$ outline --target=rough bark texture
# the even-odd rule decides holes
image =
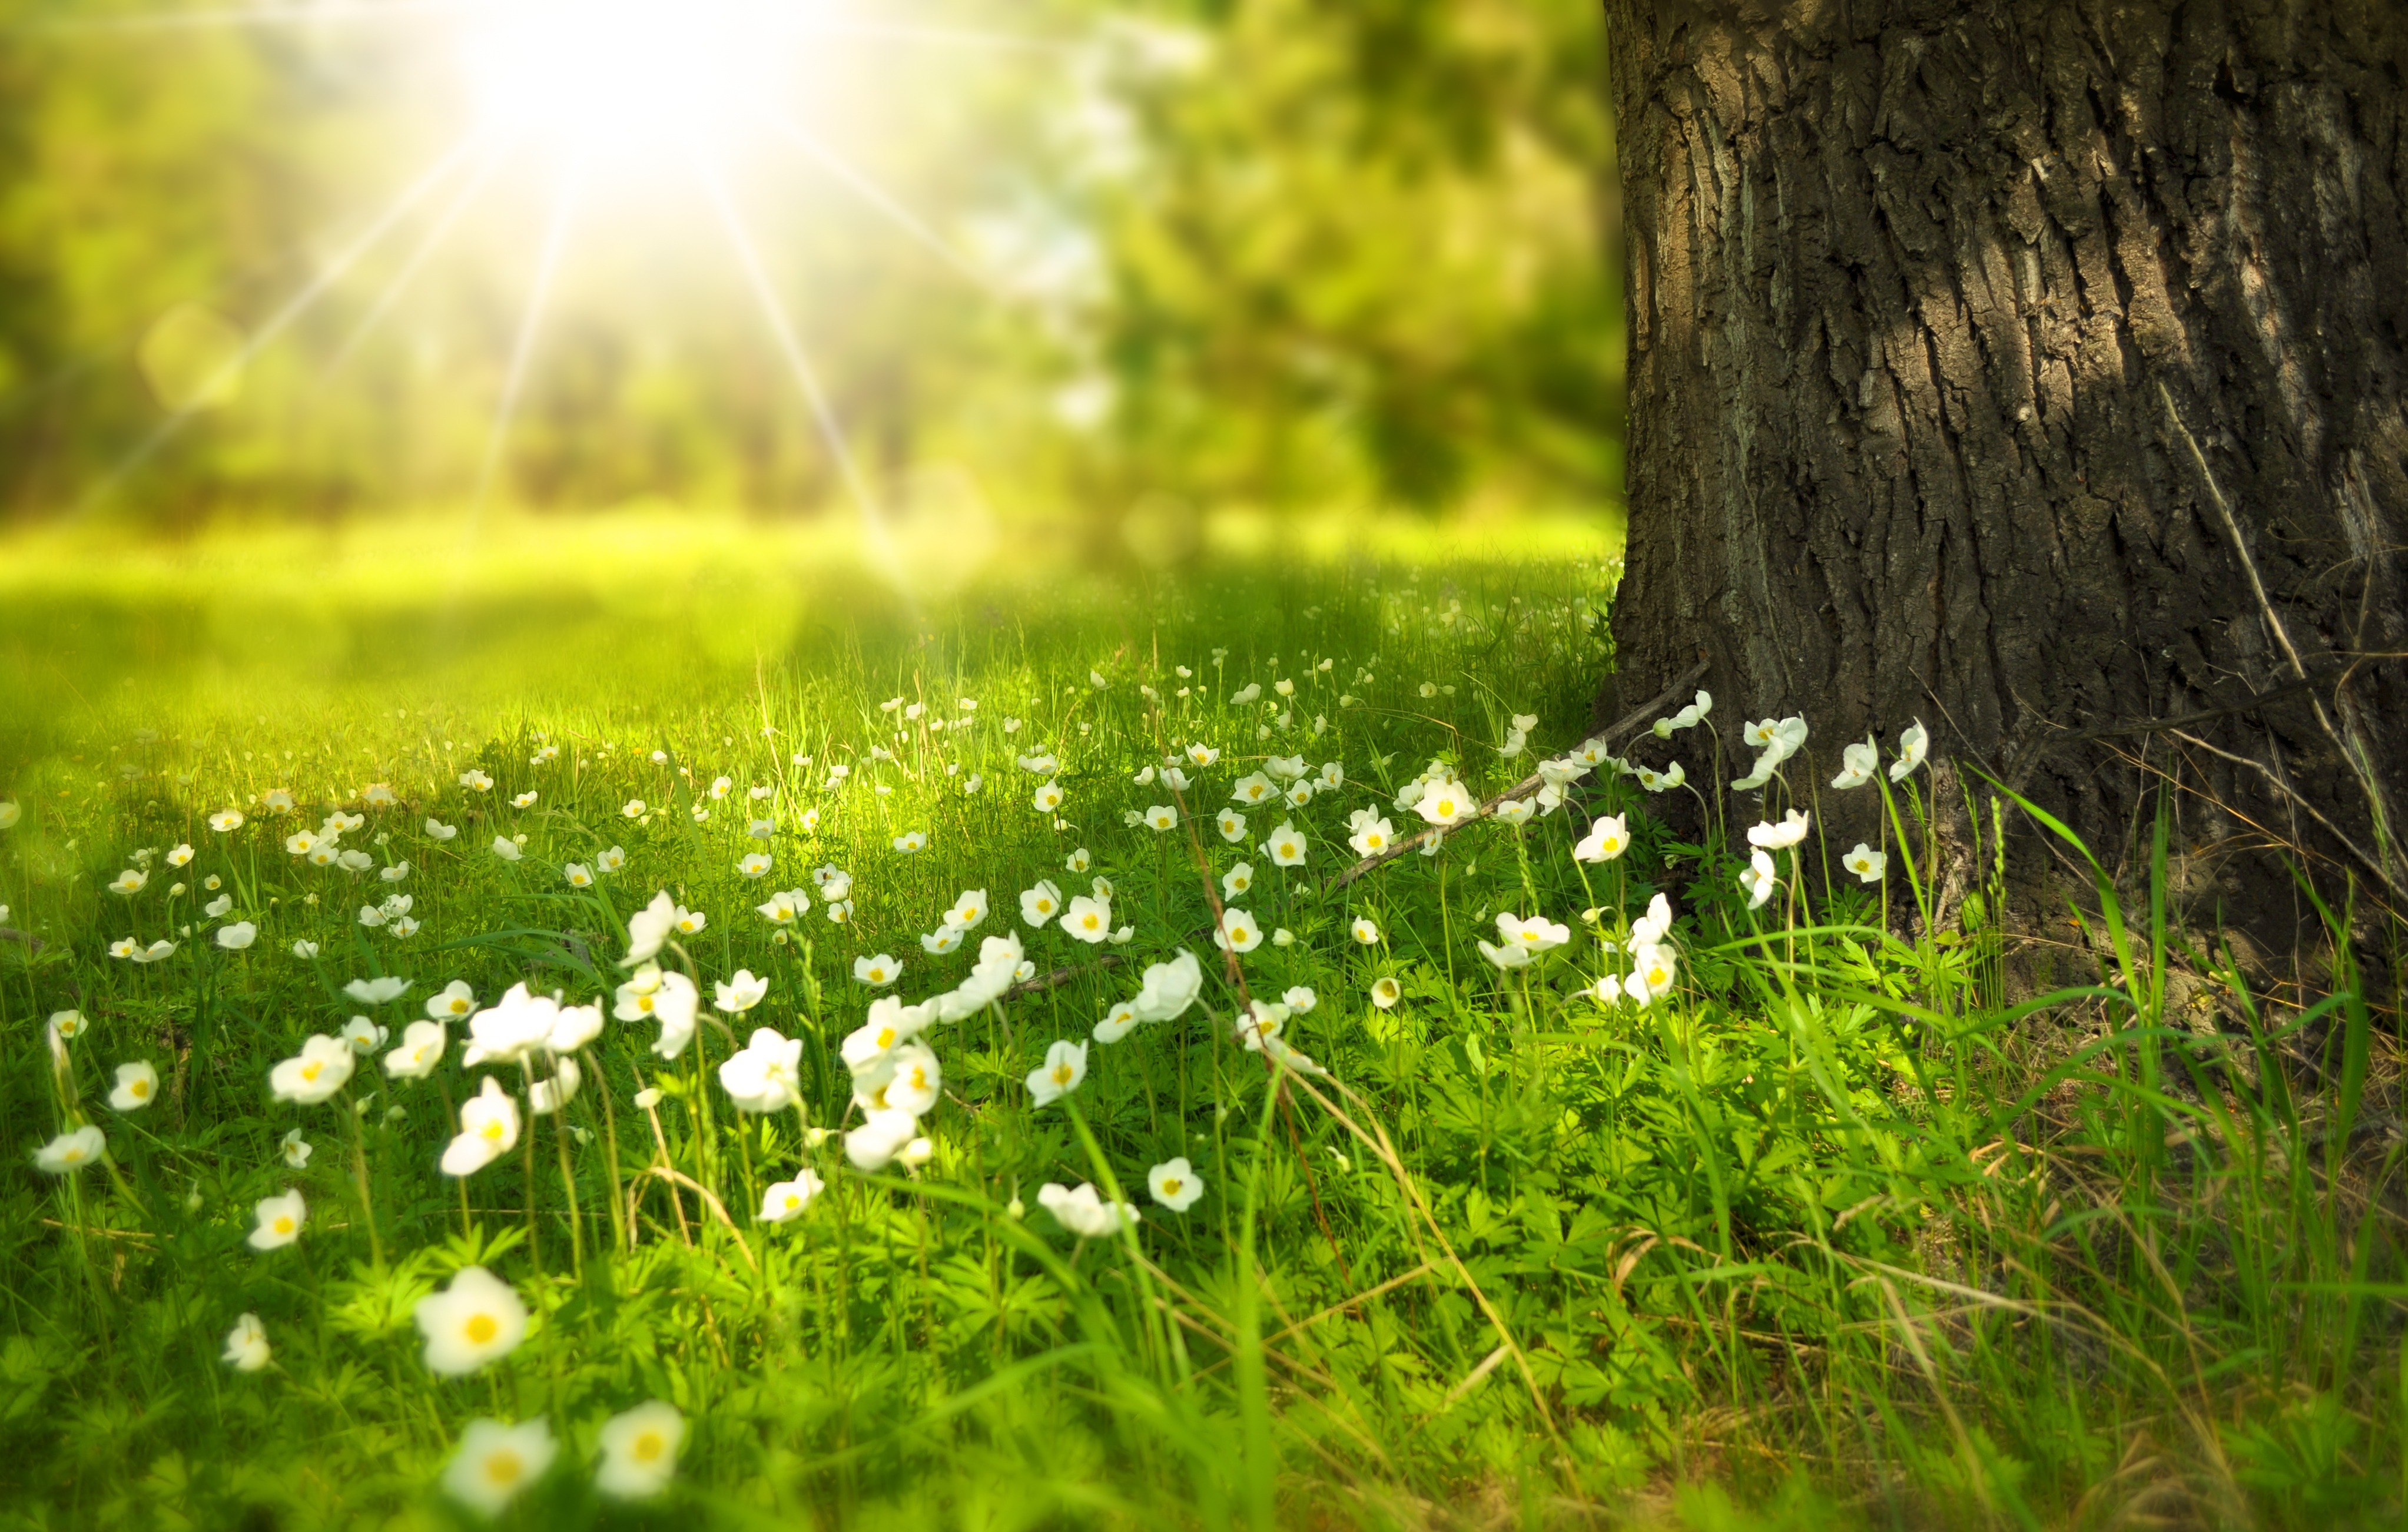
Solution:
[[[2301,840],[2328,869],[2407,883],[2375,825],[2408,806],[2408,667],[2401,548],[2408,543],[2408,3],[2306,0],[1606,0],[1628,235],[1630,543],[1614,623],[1628,696],[1709,655],[1719,722],[1802,711],[1815,730],[1807,767],[1828,779],[1843,741],[1926,722],[1938,754],[1980,766],[2067,814],[2105,855],[2124,847],[2157,768],[2182,782],[2184,852]],[[2198,892],[2240,893],[2232,865]],[[1868,806],[1823,794],[1842,818]]]

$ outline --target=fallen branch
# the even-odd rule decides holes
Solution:
[[[1610,746],[1661,715],[1708,672],[1709,662],[1701,659],[1656,696],[1587,738]],[[1435,825],[1359,861],[1339,876],[1329,886],[1333,893],[1383,865],[1413,851],[1443,832]],[[1501,804],[1528,796],[1539,790],[1545,779],[1535,773],[1480,805],[1469,816],[1445,830],[1451,831],[1493,815]]]
[[[1108,954],[1090,964],[1066,966],[1015,984],[1005,992],[1003,998],[1010,999],[1035,994],[1041,994],[1067,983],[1082,975],[1125,966],[1129,960],[1118,954]]]

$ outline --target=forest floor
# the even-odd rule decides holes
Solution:
[[[1729,788],[1784,730],[1727,697],[1670,733],[1686,781],[1627,775],[1591,735],[1615,564],[1577,521],[1448,527],[1340,518],[1224,520],[1179,574],[1086,562],[1077,531],[913,535],[884,553],[827,527],[638,511],[583,520],[222,529],[168,544],[70,527],[0,542],[0,1526],[706,1525],[2400,1526],[2408,1511],[2396,1014],[2358,993],[2258,995],[2221,953],[2110,897],[2069,917],[2060,990],[2009,999],[1996,929],[1928,921],[1928,763],[1853,760],[1811,730],[1758,792]],[[1818,805],[1840,791],[1880,795],[1888,831],[1868,847],[1825,845]],[[1460,817],[1436,843],[1347,880],[1363,852]],[[1650,809],[1669,791],[1709,828],[1684,841]]]

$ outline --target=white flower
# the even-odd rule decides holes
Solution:
[[[177,943],[163,938],[152,942],[149,947],[131,953],[131,960],[137,964],[150,964],[160,962],[172,955],[177,949]]]
[[[1233,802],[1251,806],[1264,804],[1278,795],[1279,792],[1267,774],[1256,772],[1241,778],[1232,784],[1231,790]]]
[[[1015,756],[1015,760],[1020,768],[1036,775],[1050,776],[1057,769],[1059,762],[1057,757],[1050,753]],[[1016,721],[1007,720],[1007,733],[1012,732],[1016,726]]]
[[[405,881],[412,870],[410,862],[406,859],[380,870],[380,879],[389,883],[395,883]]]
[[[990,909],[986,889],[975,889],[963,892],[942,917],[943,924],[966,934],[982,923]]]
[[[648,1498],[663,1490],[673,1476],[685,1430],[684,1419],[673,1406],[655,1399],[611,1417],[602,1428],[598,1441],[605,1458],[595,1475],[595,1486],[605,1495],[626,1499]],[[782,1187],[793,1188],[809,1183],[810,1189],[802,1194],[804,1202],[820,1188],[819,1177],[807,1170]]]
[[[1631,940],[1634,947],[1663,944],[1668,937],[1673,921],[1667,896],[1659,892],[1654,895],[1645,914],[1632,923]]]
[[[51,1013],[48,1020],[48,1030],[52,1039],[72,1039],[81,1034],[87,1026],[87,1020],[79,1010],[69,1009]]]
[[[156,1098],[158,1077],[154,1067],[144,1060],[119,1065],[116,1071],[116,1084],[109,1094],[108,1104],[121,1112],[136,1110],[150,1104]]]
[[[459,1449],[445,1469],[442,1482],[446,1493],[487,1519],[498,1516],[520,1493],[547,1471],[557,1451],[547,1420],[538,1417],[512,1425],[483,1418],[471,1421],[464,1431]]]
[[[1297,831],[1292,822],[1284,821],[1270,833],[1266,846],[1275,865],[1283,866],[1302,866],[1307,859],[1308,850],[1305,838]]]
[[[439,842],[447,842],[455,838],[458,834],[457,826],[446,824],[430,816],[425,822],[423,828],[425,833],[430,838]]]
[[[1250,863],[1240,861],[1236,864],[1224,874],[1222,883],[1225,899],[1234,899],[1246,894],[1251,888],[1254,877],[1254,870]]]
[[[1096,1042],[1110,1045],[1123,1039],[1140,1021],[1133,1003],[1125,1001],[1114,1005],[1103,1019],[1096,1024],[1091,1035]]]
[[[1562,946],[1570,940],[1570,933],[1567,924],[1551,922],[1542,916],[1535,915],[1526,919],[1501,912],[1496,919],[1500,942],[1523,947],[1535,955]]]
[[[1843,867],[1859,878],[1860,881],[1869,884],[1879,882],[1884,875],[1886,860],[1885,852],[1871,850],[1866,843],[1861,841],[1842,858]]]
[[[1074,850],[1066,860],[1066,869],[1072,874],[1084,874],[1091,865],[1090,853],[1084,847]]]
[[[749,880],[756,880],[766,876],[774,865],[772,856],[765,852],[753,852],[742,857],[737,866],[739,874]]]
[[[755,907],[757,912],[773,924],[783,926],[791,924],[810,908],[809,896],[798,889],[773,893],[767,901]]]
[[[126,868],[107,885],[108,891],[123,896],[129,896],[141,891],[148,883],[148,873],[136,868]]]
[[[294,955],[297,958],[305,961],[313,960],[319,955],[320,948],[318,943],[305,939],[299,939],[294,942],[292,949]]]
[[[552,1078],[533,1081],[529,1087],[528,1102],[532,1114],[538,1116],[551,1115],[562,1110],[573,1100],[581,1083],[581,1069],[573,1057],[562,1057],[557,1062],[556,1071]]]
[[[1469,791],[1459,782],[1441,777],[1428,781],[1412,807],[1429,823],[1447,828],[1469,819],[1478,808]]]
[[[1197,768],[1205,768],[1215,765],[1220,757],[1220,750],[1196,741],[1186,747],[1185,757]]]
[[[1594,822],[1587,835],[1574,848],[1573,854],[1576,860],[1591,863],[1603,863],[1617,859],[1627,851],[1630,844],[1626,817],[1617,815],[1602,817]]]
[[[824,1181],[815,1172],[807,1168],[802,1170],[792,1180],[772,1183],[765,1192],[758,1221],[769,1224],[783,1224],[798,1216],[824,1186]]]
[[[240,827],[246,822],[245,817],[238,809],[225,809],[208,815],[208,823],[212,830],[222,834],[230,832]],[[0,808],[14,809],[15,805],[5,805]]]
[[[924,849],[928,843],[928,837],[924,832],[913,831],[893,838],[892,844],[894,851],[899,853],[908,854],[915,853]]]
[[[1484,940],[1476,943],[1482,954],[1500,970],[1508,970],[1528,966],[1532,960],[1533,953],[1530,948],[1510,940],[1500,945],[1493,945]]]
[[[890,954],[881,952],[874,955],[856,958],[853,965],[853,976],[857,981],[875,987],[883,987],[898,980],[903,970],[903,965]]]
[[[1254,682],[1230,694],[1229,701],[1230,706],[1246,706],[1257,701],[1261,697],[1262,688],[1259,682]]]
[[[1843,751],[1843,770],[1829,782],[1832,789],[1848,790],[1868,784],[1879,770],[1878,748],[1870,737],[1864,742],[1848,744]]]
[[[1092,686],[1097,689],[1104,689],[1109,683],[1099,671],[1091,670],[1089,679]]]
[[[1263,933],[1260,927],[1245,910],[1235,909],[1225,909],[1222,918],[1214,932],[1214,943],[1224,950],[1241,953],[1252,952],[1262,943]]]
[[[226,951],[240,951],[248,949],[255,942],[258,933],[256,924],[250,922],[235,922],[221,927],[215,935],[216,945]]]
[[[514,863],[522,859],[523,853],[521,846],[509,837],[497,835],[492,843],[491,849],[494,855],[506,862]]]
[[[480,793],[490,791],[494,785],[494,779],[480,769],[472,769],[460,775],[459,785],[469,790]]]
[[[1901,781],[1924,763],[1928,755],[1928,735],[1918,720],[1901,733],[1899,742],[1900,755],[1889,767],[1889,776],[1892,782]]]
[[[866,1111],[901,1111],[909,1114],[915,1120],[934,1110],[941,1096],[942,1070],[935,1052],[916,1038],[895,1048],[887,1057],[887,1078],[862,1096],[860,1083],[856,1084],[857,1098],[862,1099]]]
[[[1740,874],[1741,887],[1749,896],[1749,909],[1759,909],[1769,900],[1778,884],[1775,869],[1769,852],[1758,850],[1752,853],[1750,866]]]
[[[1202,1196],[1203,1184],[1186,1157],[1180,1156],[1152,1167],[1148,1174],[1148,1188],[1156,1202],[1175,1212],[1183,1212]]]
[[[1178,824],[1178,815],[1174,807],[1167,805],[1155,805],[1148,808],[1144,812],[1142,821],[1145,825],[1157,832],[1168,831]]]
[[[491,1060],[523,1064],[536,1050],[546,1048],[562,1013],[558,1000],[552,996],[531,995],[523,981],[513,985],[494,1006],[478,1010],[469,1020],[469,1039],[463,1054],[463,1067],[472,1067]]]
[[[615,873],[623,869],[626,860],[626,853],[621,846],[613,845],[596,855],[595,866],[597,871],[607,874]]]
[[[270,1359],[271,1352],[263,1324],[255,1313],[246,1312],[240,1315],[226,1338],[222,1361],[241,1372],[255,1372],[264,1369]]]
[[[1508,825],[1518,826],[1526,823],[1535,816],[1539,805],[1530,796],[1503,799],[1498,806],[1492,817]]]
[[[654,959],[676,924],[678,909],[666,890],[656,894],[649,905],[629,917],[629,949],[621,961],[621,967],[633,967]]]
[[[1065,795],[1057,780],[1050,779],[1036,790],[1032,797],[1032,807],[1039,811],[1051,813],[1060,809],[1065,800]]]
[[[1364,809],[1365,817],[1356,826],[1348,843],[1359,855],[1369,857],[1387,850],[1395,840],[1395,829],[1388,819],[1372,815]]]
[[[1298,985],[1288,988],[1282,996],[1282,1001],[1294,1014],[1303,1014],[1311,1011],[1317,1006],[1317,996],[1314,991],[1308,986]]]
[[[603,1027],[602,1010],[599,1002],[583,1006],[561,1006],[543,1046],[555,1054],[572,1053],[583,1048],[600,1035]]]
[[[1810,816],[1794,809],[1789,810],[1779,823],[1760,823],[1747,830],[1747,839],[1752,846],[1768,851],[1789,849],[1802,841],[1810,827]]]
[[[1284,927],[1275,928],[1271,935],[1271,941],[1275,947],[1285,948],[1293,946],[1297,938],[1293,932]]]
[[[1639,948],[1633,952],[1634,969],[1622,982],[1623,995],[1643,1007],[1670,991],[1676,978],[1676,955],[1672,949],[1661,945],[1650,944]]]
[[[533,807],[538,800],[539,795],[535,791],[529,791],[516,795],[512,801],[515,808],[523,809]]]
[[[919,938],[924,950],[932,955],[945,955],[957,949],[964,939],[962,931],[950,926],[941,926],[936,932],[924,934]]]
[[[1643,789],[1651,793],[1658,793],[1682,786],[1685,780],[1685,769],[1683,764],[1676,762],[1666,771],[1661,774],[1645,767],[1635,768],[1634,775]]]
[[[1123,1227],[1141,1221],[1138,1210],[1125,1202],[1103,1203],[1092,1183],[1083,1183],[1075,1189],[1068,1189],[1057,1183],[1048,1182],[1038,1192],[1038,1202],[1049,1210],[1064,1228],[1082,1238],[1111,1237]]]
[[[882,1168],[917,1136],[917,1122],[910,1113],[896,1110],[867,1113],[862,1124],[845,1136],[845,1150],[848,1160],[858,1169],[869,1174]]]
[[[799,1060],[802,1045],[800,1038],[788,1039],[771,1028],[759,1028],[752,1036],[746,1048],[720,1065],[720,1081],[734,1105],[741,1111],[765,1114],[784,1110],[799,1101]]]
[[[1395,978],[1383,976],[1371,985],[1370,997],[1375,1007],[1384,1010],[1395,1007],[1401,998],[1401,986]]]
[[[304,1138],[301,1128],[295,1127],[289,1130],[280,1141],[280,1150],[286,1166],[296,1170],[305,1169],[314,1152],[314,1147]]]
[[[1244,815],[1232,809],[1225,808],[1216,815],[1215,825],[1225,841],[1234,843],[1244,839],[1247,827],[1247,821]]]
[[[355,1052],[365,1055],[382,1046],[388,1031],[365,1015],[354,1015],[345,1024],[340,1033],[342,1038]]]
[[[256,1225],[247,1238],[247,1241],[254,1250],[265,1251],[281,1248],[296,1241],[307,1214],[304,1199],[298,1191],[289,1189],[282,1196],[261,1199],[254,1208]]]
[[[190,844],[179,844],[165,854],[165,860],[168,865],[179,868],[188,866],[194,858],[194,850]]]
[[[731,1014],[740,1014],[752,1009],[765,997],[768,987],[768,980],[765,977],[755,977],[747,969],[739,968],[730,981],[714,984],[714,1007],[720,1010]]]
[[[448,1040],[441,1024],[432,1021],[414,1021],[405,1028],[401,1045],[385,1055],[384,1065],[388,1075],[395,1079],[425,1079],[431,1074],[443,1054]]]
[[[1201,966],[1193,952],[1182,950],[1171,962],[1148,966],[1142,976],[1140,991],[1131,1005],[1139,1020],[1147,1022],[1168,1022],[1184,1013],[1199,995],[1203,981]]]
[[[1100,943],[1110,936],[1112,927],[1111,905],[1108,900],[1081,895],[1072,898],[1059,923],[1066,934],[1089,944]]]
[[[1355,917],[1350,926],[1350,937],[1358,943],[1367,946],[1376,944],[1381,938],[1381,931],[1376,922],[1369,916]]]
[[[389,783],[379,782],[370,784],[364,790],[363,796],[365,802],[373,807],[392,807],[398,803],[398,795]]]
[[[36,1159],[36,1167],[47,1173],[57,1175],[66,1174],[98,1159],[105,1149],[105,1137],[99,1126],[88,1124],[58,1136],[37,1150]]]
[[[298,1055],[275,1065],[268,1079],[274,1097],[306,1106],[326,1101],[349,1081],[353,1070],[354,1053],[348,1044],[336,1038],[315,1034],[307,1040]]]
[[[482,1079],[480,1094],[468,1099],[460,1110],[462,1131],[449,1142],[438,1165],[444,1174],[457,1178],[467,1176],[490,1164],[515,1147],[521,1125],[517,1103],[492,1076]]]
[[[1041,1108],[1078,1087],[1084,1078],[1087,1065],[1087,1044],[1057,1039],[1050,1046],[1043,1064],[1026,1077],[1026,1085],[1035,1106]]]
[[[481,1266],[469,1266],[457,1272],[447,1290],[421,1298],[414,1308],[414,1320],[425,1339],[424,1366],[438,1376],[452,1377],[467,1375],[513,1351],[524,1337],[528,1313],[515,1291]]]
[[[1034,887],[1022,893],[1020,896],[1020,906],[1024,922],[1031,927],[1040,928],[1051,923],[1061,911],[1061,891],[1051,880],[1042,880]]]

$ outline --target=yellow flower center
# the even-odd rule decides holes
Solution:
[[[498,1333],[499,1326],[497,1322],[492,1315],[480,1312],[471,1316],[465,1326],[464,1333],[473,1344],[483,1345],[492,1342]]]
[[[631,1453],[638,1461],[649,1463],[658,1460],[666,1453],[666,1443],[659,1433],[647,1431],[638,1436],[631,1446]]]
[[[305,1081],[314,1081],[322,1071],[322,1066],[320,1062],[313,1060],[305,1064],[300,1072]]]
[[[275,1233],[281,1235],[290,1235],[294,1229],[294,1224],[291,1216],[280,1216],[273,1222],[273,1229]]]
[[[506,1450],[493,1453],[486,1461],[484,1468],[485,1476],[495,1484],[505,1486],[516,1483],[523,1473],[523,1463],[516,1453]]]
[[[1178,1195],[1183,1183],[1179,1178],[1165,1178],[1163,1184],[1163,1192],[1166,1196],[1174,1196]]]
[[[1065,1088],[1069,1085],[1072,1076],[1071,1067],[1066,1063],[1055,1067],[1052,1073],[1052,1077],[1056,1084]]]
[[[503,1136],[503,1124],[498,1118],[488,1121],[481,1129],[481,1134],[488,1141],[498,1141]]]
[[[910,1082],[914,1091],[925,1091],[928,1086],[924,1068],[915,1067],[910,1074]]]
[[[137,1079],[129,1084],[129,1094],[137,1099],[147,1098],[151,1089],[149,1081]]]

